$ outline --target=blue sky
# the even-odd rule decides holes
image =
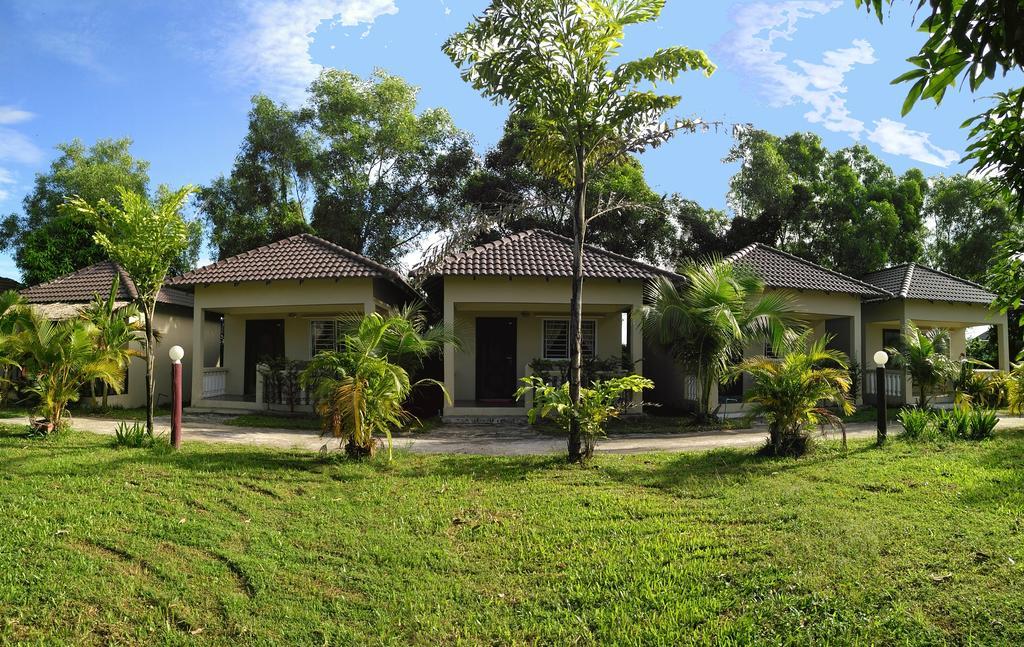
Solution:
[[[498,139],[507,109],[490,104],[465,84],[439,48],[449,34],[462,28],[487,2],[472,0],[244,0],[212,2],[4,0],[0,10],[0,214],[18,211],[36,173],[48,167],[56,144],[77,137],[88,143],[104,137],[132,136],[134,155],[150,161],[153,184],[201,184],[229,170],[245,130],[250,96],[259,91],[291,104],[301,101],[304,88],[323,66],[348,69],[365,76],[379,66],[421,87],[420,106],[448,108],[458,126],[472,133],[481,153]],[[673,88],[684,97],[677,114],[730,124],[748,122],[777,133],[811,129],[833,149],[862,141],[900,172],[915,165],[928,175],[966,171],[958,162],[966,142],[960,121],[980,111],[984,103],[967,93],[950,93],[941,107],[921,103],[905,120],[898,115],[906,87],[891,87],[888,81],[907,69],[904,59],[916,51],[923,38],[912,28],[910,3],[899,3],[885,25],[853,7],[853,0],[705,1],[669,0],[659,22],[629,30],[621,56],[628,59],[671,44],[705,49],[720,69],[710,79],[694,74],[682,78]],[[642,157],[650,184],[660,192],[677,192],[711,207],[725,208],[728,179],[737,169],[721,162],[731,142],[728,127],[721,131],[681,136]],[[10,255],[0,255],[0,275],[18,276]]]

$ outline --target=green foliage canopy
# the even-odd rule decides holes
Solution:
[[[469,136],[455,127],[445,109],[416,110],[417,89],[402,79],[377,69],[368,80],[351,73],[332,69],[324,71],[310,86],[307,103],[296,110],[258,94],[249,113],[249,127],[230,176],[216,179],[198,192],[197,203],[211,230],[211,240],[221,259],[299,232],[310,231],[347,248],[393,266],[423,234],[452,227],[462,213],[462,186],[476,163]]]
[[[135,158],[130,154],[131,138],[101,139],[88,148],[78,139],[57,145],[58,155],[47,172],[36,174],[33,190],[23,199],[23,214],[9,214],[0,225],[0,244],[14,251],[15,261],[28,285],[47,281],[104,259],[106,253],[91,239],[96,226],[78,214],[62,212],[60,208],[67,196],[78,195],[90,203],[96,203],[103,199],[116,204],[119,199],[116,187],[122,186],[139,193],[147,192],[149,163]]]

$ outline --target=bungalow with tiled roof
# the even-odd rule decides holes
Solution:
[[[192,403],[193,410],[250,410],[291,407],[293,400],[279,390],[263,389],[263,376],[258,368],[265,360],[282,359],[306,362],[318,351],[338,348],[337,317],[348,314],[367,314],[416,299],[416,293],[399,274],[379,263],[310,234],[300,234],[222,260],[168,281],[174,286],[194,292],[194,317],[197,322],[213,317],[224,322],[222,328],[194,327],[194,346],[203,348],[213,334],[222,337],[223,350],[217,357],[193,356]],[[307,393],[297,395],[296,409],[310,409]]]
[[[901,333],[911,321],[921,329],[946,329],[950,333],[949,356],[953,359],[963,358],[966,352],[966,332],[969,327],[994,326],[997,343],[997,369],[1007,370],[1010,363],[1007,324],[1007,316],[990,307],[996,297],[983,287],[965,279],[913,263],[908,263],[867,274],[863,280],[888,292],[890,296],[868,300],[863,307],[865,354],[865,368],[874,369],[872,355],[877,350],[898,345]],[[914,401],[911,382],[905,372],[891,367],[887,372],[886,389],[888,400],[901,403]],[[875,400],[875,380],[866,380],[865,396],[870,402]]]
[[[452,327],[462,343],[458,346],[449,345],[444,352],[444,383],[454,402],[443,409],[446,418],[524,416],[526,403],[513,398],[521,378],[532,373],[539,362],[564,363],[569,358],[568,323],[573,251],[571,239],[544,230],[535,229],[511,235],[443,258],[424,283],[432,301],[442,311],[445,324]],[[645,283],[659,276],[679,277],[672,273],[588,244],[584,257],[583,351],[586,358],[607,359],[621,367],[624,350],[632,371],[643,375],[644,365],[641,320]]]
[[[97,297],[108,299],[115,276],[119,281],[118,292],[115,297],[116,307],[123,307],[138,297],[135,285],[119,265],[110,261],[103,261],[49,281],[22,289],[20,293],[24,299],[51,321],[79,316],[85,307]],[[190,357],[193,349],[193,303],[192,294],[165,286],[158,296],[154,324],[159,337],[156,351],[155,390],[158,404],[169,403],[171,363],[166,351],[172,346],[181,345]],[[108,396],[108,405],[131,408],[145,406],[145,361],[141,358],[134,358],[129,366],[122,393]],[[189,379],[192,371],[185,365],[183,379]]]
[[[748,270],[762,279],[768,291],[784,291],[792,297],[795,311],[802,322],[814,331],[815,338],[829,335],[829,347],[840,350],[860,363],[862,352],[862,304],[867,300],[892,296],[882,288],[826,268],[809,261],[760,243],[754,243],[729,256],[725,260]],[[678,408],[691,408],[697,401],[697,380],[675,368],[667,355],[651,347],[647,354],[648,371],[656,385],[652,400]],[[721,405],[720,413],[728,415],[743,412],[743,395],[750,386],[750,377],[745,377],[730,384],[713,387],[711,402]],[[744,353],[744,357],[763,355],[772,351],[763,340],[749,346]]]

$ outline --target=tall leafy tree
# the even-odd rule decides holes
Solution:
[[[466,232],[477,237],[471,242],[478,244],[505,235],[538,227],[572,237],[572,192],[565,184],[539,172],[523,153],[530,134],[530,125],[514,116],[506,122],[503,138],[485,155],[483,167],[473,174],[466,185],[465,201],[478,212],[496,217],[482,219],[483,231]],[[675,232],[666,199],[652,190],[645,180],[642,167],[636,158],[630,157],[608,167],[590,181],[586,204],[591,212],[608,196],[615,196],[622,206],[591,222],[587,234],[590,242],[614,252],[656,263],[668,258],[672,251]]]
[[[827,150],[818,136],[810,133],[796,133],[781,137],[760,130],[747,129],[739,131],[736,142],[725,161],[741,163],[740,169],[730,182],[729,201],[736,214],[727,233],[728,247],[737,249],[753,242],[763,242],[845,273],[857,276],[895,263],[920,260],[923,255],[926,230],[922,216],[922,207],[928,184],[920,170],[912,169],[899,176],[864,146],[858,145],[836,151]]]
[[[158,295],[171,268],[172,260],[180,256],[188,247],[190,227],[182,217],[181,213],[187,198],[194,189],[189,185],[175,191],[162,190],[152,202],[147,196],[122,187],[118,188],[119,204],[115,205],[103,199],[94,206],[77,195],[69,199],[66,209],[86,216],[96,225],[95,242],[103,248],[112,260],[120,265],[135,285],[137,293],[137,304],[143,315],[145,329],[144,346],[146,362],[147,429],[152,435],[154,422],[155,309]]]
[[[1009,230],[1014,220],[1005,196],[990,181],[962,175],[938,176],[931,179],[923,213],[926,219],[934,224],[928,252],[930,263],[943,271],[975,281],[983,282],[994,253],[993,243]]]
[[[210,227],[212,241],[222,258],[294,233],[309,231],[387,264],[395,264],[424,234],[454,226],[462,212],[463,184],[477,162],[468,135],[456,128],[444,109],[417,110],[417,89],[399,77],[378,70],[367,80],[347,71],[325,70],[310,87],[306,105],[293,109],[262,96],[255,97],[249,116],[249,128],[230,176],[218,179],[198,192],[198,204]]]
[[[629,155],[663,143],[679,128],[695,128],[694,122],[663,123],[662,115],[679,104],[680,96],[657,94],[650,86],[659,82],[672,82],[682,71],[695,70],[710,75],[715,68],[703,52],[683,47],[669,47],[639,59],[612,65],[612,58],[619,52],[626,26],[652,22],[660,15],[665,0],[533,0],[493,0],[489,7],[462,31],[450,37],[442,49],[461,70],[463,79],[493,101],[509,103],[513,114],[532,124],[523,152],[535,169],[571,188],[574,254],[570,314],[570,399],[574,407],[580,403],[581,328],[584,243],[589,222],[601,216],[602,210],[588,210],[587,199],[590,180]],[[569,433],[568,457],[576,462],[582,458],[579,425],[574,423]]]
[[[77,139],[57,145],[58,155],[47,172],[36,174],[33,190],[23,199],[23,213],[7,215],[0,226],[0,245],[14,251],[15,261],[22,273],[24,282],[29,285],[50,280],[104,259],[106,253],[91,239],[96,227],[78,214],[62,212],[60,208],[66,196],[77,195],[92,203],[104,199],[115,204],[119,200],[116,187],[123,186],[137,192],[147,192],[149,180],[149,162],[137,159],[130,152],[131,138],[103,139],[88,147]]]
[[[312,134],[303,134],[299,113],[262,95],[253,97],[249,118],[248,130],[229,177],[221,176],[197,191],[195,200],[209,227],[212,246],[217,250],[218,258],[225,258],[294,234],[310,231],[307,211],[312,195],[311,179],[316,145]]]

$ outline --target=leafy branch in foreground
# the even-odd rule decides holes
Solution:
[[[523,385],[515,393],[516,399],[522,399],[533,392],[533,404],[528,413],[529,423],[534,424],[543,418],[553,418],[561,429],[569,434],[573,428],[578,428],[583,438],[583,462],[592,458],[596,438],[605,436],[604,427],[608,420],[619,416],[627,407],[623,399],[624,395],[638,393],[654,387],[653,381],[638,375],[630,375],[622,377],[596,381],[589,387],[581,388],[578,402],[574,402],[570,395],[568,381],[560,386],[551,386],[538,376],[524,377],[521,381]]]

